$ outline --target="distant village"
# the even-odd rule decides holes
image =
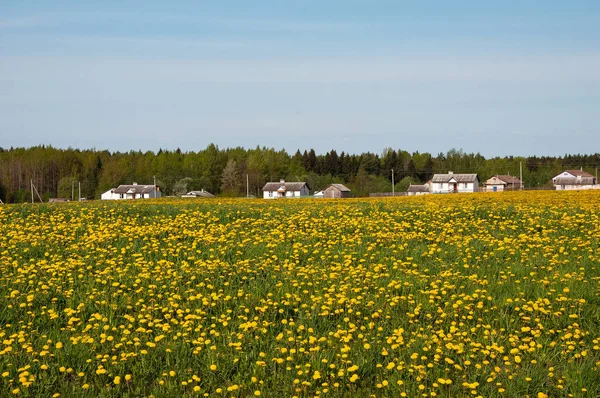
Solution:
[[[406,192],[373,193],[369,196],[409,196],[433,194],[470,193],[479,192],[499,192],[521,190],[525,189],[523,182],[520,178],[509,175],[495,175],[481,183],[477,174],[461,174],[450,171],[444,174],[434,174],[432,178],[424,184],[418,185],[410,184]],[[267,182],[262,189],[264,199],[301,198],[311,197],[329,199],[338,199],[352,197],[351,189],[340,183],[333,183],[321,190],[312,193],[309,185],[305,182],[289,182],[282,179],[278,182]],[[553,187],[558,191],[583,190],[600,189],[600,185],[597,181],[597,177],[581,169],[579,170],[567,170],[552,178]],[[160,187],[154,185],[142,185],[134,183],[130,185],[120,185],[105,192],[101,196],[101,200],[116,200],[149,199],[162,197]],[[213,194],[202,189],[198,191],[190,191],[180,197],[184,198],[215,198]]]

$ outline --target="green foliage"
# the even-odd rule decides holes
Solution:
[[[186,177],[176,182],[173,187],[172,191],[172,195],[176,196],[180,196],[185,194],[190,191],[191,191],[191,186],[193,183],[193,179],[189,177]]]
[[[419,184],[419,181],[413,177],[407,176],[397,183],[395,187],[396,192],[406,192],[411,184]]]
[[[372,192],[391,192],[392,168],[396,182],[404,181],[402,188],[409,182],[422,183],[431,178],[434,173],[478,173],[481,182],[494,175],[501,174],[519,175],[519,162],[523,164],[524,186],[535,188],[551,188],[551,178],[566,169],[582,169],[594,174],[595,168],[600,166],[600,154],[588,155],[566,155],[562,157],[498,157],[487,159],[480,155],[453,149],[435,156],[425,152],[410,153],[400,149],[385,148],[381,155],[369,152],[358,154],[339,153],[334,149],[319,155],[312,149],[290,155],[285,150],[263,147],[247,149],[241,147],[222,149],[213,144],[197,152],[189,152],[161,150],[157,152],[147,151],[114,152],[90,150],[60,149],[44,146],[4,149],[0,153],[0,199],[6,202],[22,202],[30,200],[29,181],[32,180],[40,193],[44,192],[53,197],[71,197],[71,182],[81,183],[82,196],[90,199],[99,198],[100,194],[121,184],[152,184],[155,175],[163,195],[178,195],[186,191],[202,188],[212,193],[233,196],[244,194],[247,175],[250,194],[262,197],[262,188],[266,182],[284,179],[288,181],[306,181],[314,192],[333,182],[343,183],[353,190],[353,196],[365,196]],[[225,173],[229,163],[235,161],[235,173],[232,167]],[[224,176],[229,180],[224,186]]]
[[[73,199],[77,198],[77,194],[78,184],[77,177],[73,177],[69,176],[69,177],[62,177],[58,183],[58,190],[57,197],[62,198]]]
[[[221,189],[224,194],[228,196],[238,196],[240,192],[241,183],[240,179],[240,175],[237,163],[234,159],[230,159],[227,164],[222,174],[222,182]]]

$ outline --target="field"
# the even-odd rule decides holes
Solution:
[[[265,201],[254,200],[171,201],[0,206],[0,395],[30,396],[178,397],[182,396],[239,397],[258,396],[407,397],[528,397],[600,397],[600,194],[595,192],[531,192],[378,199]]]

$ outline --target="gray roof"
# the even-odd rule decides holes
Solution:
[[[581,178],[573,177],[560,177],[555,179],[554,182],[555,185],[593,185],[595,182],[595,177],[591,176],[592,177],[579,177]]]
[[[477,174],[456,174],[434,174],[432,181],[434,183],[447,183],[453,178],[459,183],[464,183],[473,182],[477,181]]]
[[[306,182],[283,182],[285,183],[277,182],[267,182],[263,188],[263,191],[277,191],[281,188],[284,188],[285,191],[300,191],[305,185],[308,189],[308,186]]]
[[[521,184],[521,180],[518,178],[513,176],[507,175],[497,175],[496,177],[502,181],[508,184]]]
[[[205,197],[214,197],[214,195],[206,191],[202,190],[203,191],[191,191],[186,194],[186,196]]]
[[[333,184],[331,184],[324,189],[323,191],[324,191],[331,187],[335,188],[343,192],[351,192],[351,190],[344,185],[343,184],[335,183]]]
[[[426,184],[422,185],[411,185],[413,184],[409,185],[407,192],[429,192],[429,185]]]
[[[520,185],[521,184],[521,180],[518,178],[513,176],[507,175],[496,175],[496,176],[489,178],[491,179],[495,177],[496,178],[502,182],[506,184],[516,184]]]
[[[154,185],[120,185],[112,192],[119,194],[132,193],[139,194],[143,194],[150,193],[154,190]]]
[[[593,175],[587,172],[580,170],[567,170],[568,173],[574,176],[589,177],[593,177]]]

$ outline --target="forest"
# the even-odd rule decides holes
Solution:
[[[523,179],[526,189],[542,189],[551,187],[551,178],[565,169],[582,169],[594,174],[600,166],[600,154],[580,155],[515,157],[511,156],[487,158],[478,153],[474,154],[455,149],[437,155],[386,148],[380,153],[350,154],[333,150],[318,155],[313,149],[291,153],[266,147],[247,149],[241,147],[221,149],[212,143],[202,150],[185,152],[180,150],[113,152],[106,150],[61,149],[43,145],[27,148],[0,148],[0,199],[5,203],[19,203],[31,200],[30,181],[34,184],[42,199],[78,197],[78,187],[81,186],[81,196],[90,199],[99,199],[100,194],[120,184],[152,184],[154,178],[165,196],[179,196],[189,191],[203,189],[222,196],[245,196],[247,187],[250,195],[262,196],[261,190],[266,182],[284,179],[288,181],[306,181],[313,191],[319,190],[331,183],[345,183],[356,196],[366,196],[374,192],[392,192],[392,170],[394,171],[395,192],[405,191],[411,183],[425,182],[435,173],[477,173],[481,182],[496,174],[519,175],[520,163],[523,169]]]

